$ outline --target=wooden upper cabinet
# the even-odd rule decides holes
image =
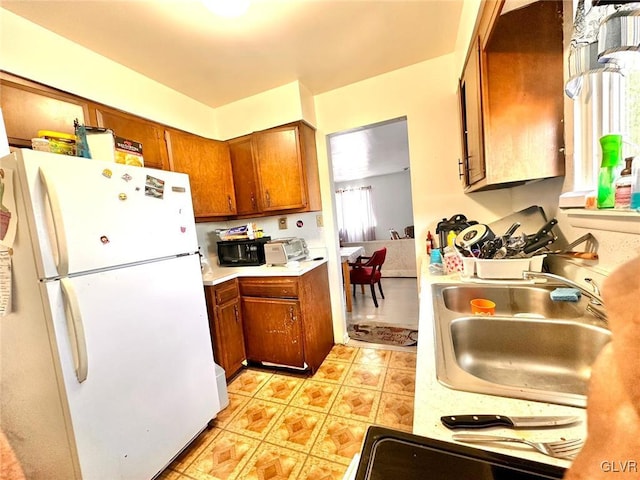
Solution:
[[[261,211],[261,207],[258,202],[259,198],[258,183],[252,151],[252,136],[249,135],[228,141],[233,175],[233,179],[236,201],[237,215],[244,215],[259,214]]]
[[[302,121],[265,130],[227,141],[230,151],[238,212],[238,215],[266,215],[281,211],[285,212],[320,211],[321,207],[320,189],[314,128]]]
[[[82,99],[64,93],[5,73],[0,73],[0,105],[2,109],[9,144],[18,147],[31,147],[31,139],[37,137],[39,130],[48,130],[71,134],[74,134],[74,120],[78,119],[79,123],[85,123],[85,119],[89,117],[88,108],[88,103]]]
[[[564,130],[563,117],[564,95],[563,72],[563,2],[559,0],[537,1],[520,8],[499,14],[504,2],[497,0],[485,0],[460,82],[460,91],[463,161],[465,191],[469,192],[516,186],[531,180],[555,177],[564,175]]]
[[[462,132],[463,159],[460,166],[460,173],[465,187],[473,184],[484,178],[485,172],[482,112],[482,104],[481,83],[479,38],[476,38],[472,45],[460,82],[459,89],[460,109]]]
[[[195,216],[200,219],[226,217],[237,215],[229,149],[226,142],[208,139],[194,135],[174,130],[167,130],[166,137],[170,160],[170,164],[173,171],[189,174]]]
[[[167,151],[164,139],[164,128],[158,124],[152,122],[126,113],[101,107],[97,107],[96,112],[98,126],[108,128],[112,130],[116,136],[125,138],[133,141],[142,143],[144,163],[144,167],[163,169],[168,169],[168,164]]]
[[[306,180],[298,132],[299,126],[286,126],[255,133],[254,140],[255,155],[258,174],[261,199],[264,211],[271,211],[291,209],[301,209],[307,206]]]

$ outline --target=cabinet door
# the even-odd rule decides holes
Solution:
[[[225,217],[236,214],[235,195],[233,188],[233,179],[228,146],[226,142],[212,140],[186,133],[173,130],[167,133],[167,140],[172,170],[189,174],[190,180],[194,210],[196,218],[217,217]]]
[[[38,130],[48,130],[72,134],[74,133],[74,119],[83,124],[88,116],[88,104],[81,99],[66,95],[36,84],[32,85],[28,82],[22,83],[18,80],[14,81],[4,74],[0,82],[0,105],[2,109],[5,126],[9,144],[18,147],[31,147],[31,139],[38,136]]]
[[[251,135],[228,141],[231,161],[236,202],[237,215],[255,214],[260,212],[260,207],[258,203],[258,195],[256,174],[252,150],[252,144]]]
[[[236,280],[231,280],[220,285],[205,288],[209,319],[211,337],[215,361],[225,370],[225,375],[227,379],[233,376],[242,366],[242,362],[246,359],[240,302]]]
[[[263,211],[271,211],[303,208],[307,206],[306,180],[301,151],[298,125],[281,127],[259,132],[253,134],[253,151],[258,174],[260,193],[260,199]]]
[[[300,307],[298,300],[251,297],[242,297],[242,311],[247,359],[250,361],[267,362],[301,368],[304,367],[304,351],[303,346]]]
[[[463,179],[465,187],[471,185],[485,177],[484,147],[483,142],[482,119],[481,64],[481,54],[477,37],[472,45],[460,84],[459,90],[462,126],[463,167]]]
[[[220,364],[225,370],[226,378],[229,378],[242,368],[242,362],[246,359],[243,330],[243,324],[241,314],[239,297],[235,301],[216,307],[215,324],[215,334],[217,339],[215,347],[221,352],[218,358],[216,355],[216,360],[220,360]]]
[[[144,163],[144,167],[163,169],[167,169],[168,164],[166,146],[164,142],[164,130],[162,126],[135,116],[118,111],[102,108],[97,108],[96,113],[98,126],[112,129],[115,135],[133,141],[142,143]]]

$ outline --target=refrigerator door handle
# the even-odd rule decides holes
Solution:
[[[69,268],[69,263],[66,236],[63,225],[62,214],[62,210],[60,206],[59,198],[53,182],[48,181],[46,174],[41,167],[39,170],[40,176],[48,202],[53,222],[53,227],[55,235],[55,245],[57,253],[55,257],[56,264],[59,275],[64,276],[68,274]]]
[[[65,307],[69,337],[72,344],[72,352],[74,360],[75,372],[79,384],[86,380],[88,372],[88,358],[82,317],[75,290],[70,279],[63,277],[60,281]]]

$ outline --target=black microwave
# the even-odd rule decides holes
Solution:
[[[218,261],[220,266],[257,266],[265,264],[265,253],[264,246],[272,237],[266,236],[257,239],[249,240],[250,239],[221,241],[217,242]]]

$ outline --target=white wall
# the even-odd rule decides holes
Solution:
[[[404,237],[404,228],[413,224],[413,215],[410,172],[406,171],[385,175],[376,176],[345,182],[335,182],[336,189],[346,189],[364,186],[371,186],[370,194],[376,221],[375,231],[377,240],[390,239],[389,229],[395,229],[400,235]]]

